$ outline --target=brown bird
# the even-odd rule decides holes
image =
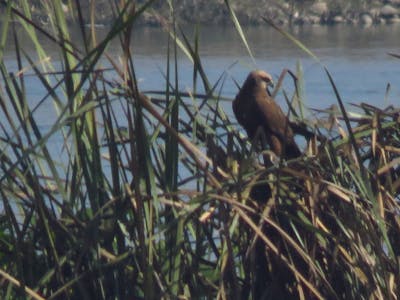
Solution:
[[[233,111],[239,124],[243,126],[252,141],[260,134],[264,135],[272,151],[278,156],[282,158],[289,159],[299,157],[301,153],[294,139],[294,135],[288,119],[276,102],[272,99],[267,87],[273,83],[271,75],[261,70],[255,70],[250,73],[233,102]]]

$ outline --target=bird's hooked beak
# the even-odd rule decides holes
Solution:
[[[270,93],[269,87],[273,90],[275,86],[273,81],[271,80],[268,82],[266,82],[266,86],[265,88],[269,96],[270,95],[271,97],[271,91]]]
[[[272,80],[261,80],[261,82],[259,83],[263,89],[267,90],[268,92],[268,88],[271,87],[273,88],[274,86],[274,84]]]

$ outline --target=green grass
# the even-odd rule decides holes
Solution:
[[[147,1],[135,7],[123,4],[114,8],[115,20],[102,41],[76,15],[82,36],[80,44],[71,38],[60,0],[47,2],[52,29],[42,29],[32,21],[28,1],[21,1],[21,6],[14,7],[13,1],[0,1],[5,8],[0,45],[0,197],[2,210],[0,216],[0,298],[5,299],[191,299],[236,299],[284,298],[297,299],[396,299],[400,292],[399,260],[400,238],[399,200],[400,182],[400,131],[398,110],[391,108],[383,109],[360,103],[355,114],[345,109],[333,79],[327,69],[327,85],[331,86],[338,100],[339,112],[319,112],[317,125],[308,126],[316,135],[307,141],[306,154],[297,160],[268,166],[259,163],[256,155],[237,123],[224,112],[219,102],[227,100],[221,92],[226,77],[213,82],[207,77],[200,55],[198,35],[186,36],[175,21],[173,1],[169,1],[171,16],[164,28],[169,38],[165,70],[165,89],[143,94],[137,82],[133,51],[129,46],[133,27],[144,12],[152,12],[154,1]],[[27,67],[37,78],[46,94],[36,106],[30,105],[27,72],[11,73],[2,58],[7,41],[12,41],[19,70]],[[193,63],[193,93],[182,92],[178,78],[177,52],[182,50]],[[283,91],[297,122],[308,123],[301,102],[302,75],[300,64],[295,75],[295,91],[292,96]],[[54,124],[43,130],[36,112],[40,107],[51,105],[57,113]],[[53,66],[38,38],[39,33],[57,47],[62,67]],[[227,12],[232,16],[232,24],[252,58],[251,50],[229,1],[225,1]],[[22,46],[16,30],[22,25],[37,51],[33,58]],[[115,61],[106,53],[111,41],[121,46],[122,63]],[[51,140],[56,137],[64,139],[61,156],[53,154]],[[318,60],[307,47],[280,29],[276,28],[302,50]],[[113,72],[105,71],[101,63],[107,59]]]

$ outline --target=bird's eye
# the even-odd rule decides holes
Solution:
[[[268,86],[273,87],[274,85],[273,81],[269,78],[264,78],[263,80],[266,84],[267,88]]]
[[[271,82],[271,79],[268,77],[264,77],[261,79],[267,83]]]

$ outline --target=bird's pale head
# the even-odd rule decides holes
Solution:
[[[268,73],[262,70],[255,70],[249,73],[246,81],[250,82],[253,85],[264,90],[266,90],[268,86],[273,85],[273,81],[272,76]]]

